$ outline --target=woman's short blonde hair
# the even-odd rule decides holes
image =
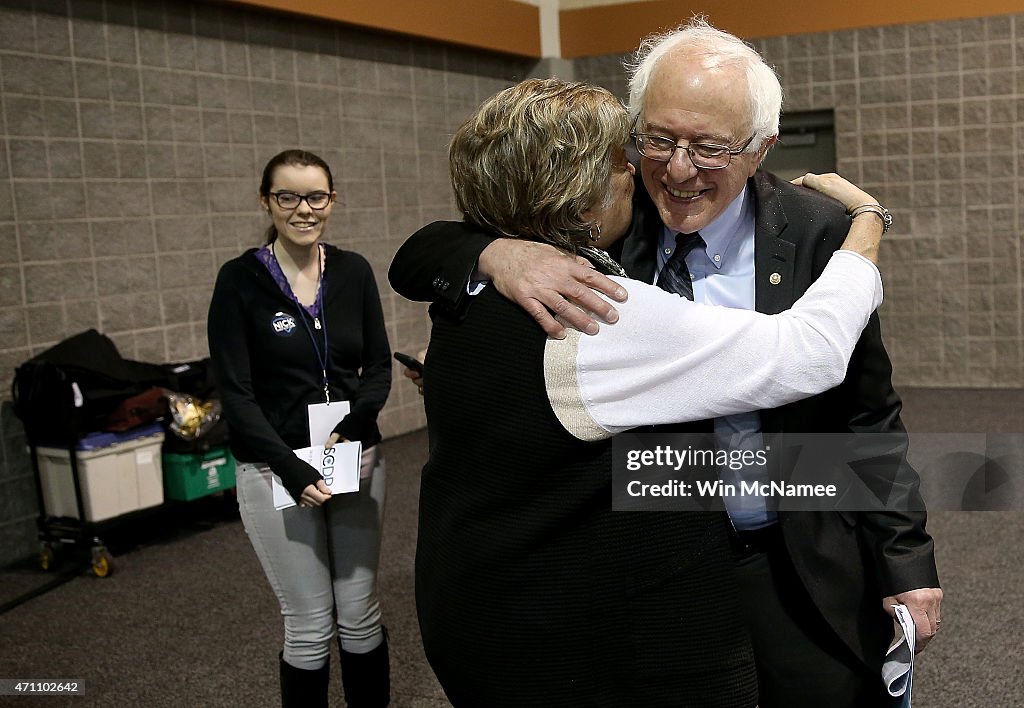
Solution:
[[[546,241],[572,251],[585,244],[593,223],[582,214],[609,198],[610,174],[616,155],[629,138],[629,124],[626,110],[615,96],[602,87],[553,79],[530,79],[504,90],[486,100],[456,132],[450,146],[450,172],[457,203],[466,220],[505,235]]]

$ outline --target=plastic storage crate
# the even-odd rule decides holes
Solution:
[[[75,450],[85,521],[100,521],[133,511],[159,505],[164,501],[160,451],[164,432],[160,431],[146,436],[94,448]],[[79,518],[69,453],[67,449],[38,447],[36,451],[45,512],[52,517]]]
[[[233,488],[235,484],[235,461],[228,447],[215,447],[207,451],[187,454],[163,453],[164,490],[167,498],[182,501],[188,501]]]

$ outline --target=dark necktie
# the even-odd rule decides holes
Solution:
[[[660,273],[656,282],[657,286],[669,292],[676,293],[692,301],[694,297],[691,275],[685,261],[686,256],[695,248],[704,248],[706,244],[698,231],[690,234],[679,233],[676,237],[676,248]]]

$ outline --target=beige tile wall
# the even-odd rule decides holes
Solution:
[[[1024,15],[1001,17],[773,38],[753,42],[780,73],[785,91],[785,111],[835,109],[838,171],[863,184],[892,210],[896,223],[883,249],[882,271],[887,290],[882,323],[898,384],[919,386],[1024,387],[1024,180]],[[620,55],[575,61],[576,77],[604,84],[624,97],[626,92]]]
[[[529,63],[414,41],[204,3],[116,0],[0,2],[0,303],[0,370],[7,379],[17,363],[71,334],[93,326],[112,336],[125,356],[148,361],[182,361],[207,355],[204,317],[218,264],[259,242],[265,225],[254,195],[263,163],[282,148],[300,146],[320,153],[333,168],[341,208],[335,209],[327,240],[367,255],[378,277],[392,345],[413,352],[428,338],[424,309],[393,294],[385,274],[397,245],[426,221],[454,216],[448,185],[446,154],[448,135],[481,99],[530,71]],[[422,426],[422,407],[413,387],[396,385],[381,423],[388,435]]]
[[[531,71],[531,62],[202,2],[182,0],[0,0],[0,332],[0,380],[10,382],[15,365],[71,334],[93,327],[111,336],[126,357],[155,362],[191,360],[206,356],[206,308],[219,264],[258,243],[266,226],[255,198],[262,165],[281,149],[299,146],[319,152],[332,166],[339,195],[327,241],[363,253],[375,267],[392,348],[413,353],[427,341],[426,306],[407,302],[391,291],[385,275],[394,251],[411,232],[431,220],[455,217],[447,175],[447,137],[482,99]],[[35,550],[36,493],[20,424],[6,402],[0,408],[0,565]],[[412,385],[398,377],[380,422],[386,437],[424,426],[422,402]]]

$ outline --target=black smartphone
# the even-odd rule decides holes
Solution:
[[[424,364],[412,356],[401,352],[394,352],[394,357],[398,362],[422,375],[424,370]]]

